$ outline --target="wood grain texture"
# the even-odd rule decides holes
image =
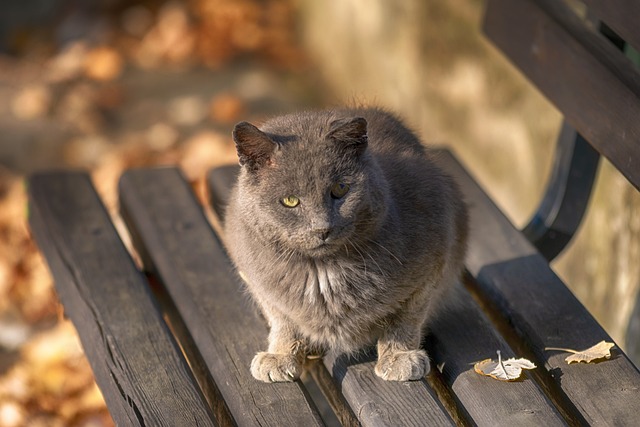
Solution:
[[[143,277],[134,264],[119,238],[87,175],[80,172],[59,172],[34,175],[29,180],[30,218],[31,230],[53,273],[56,289],[67,314],[76,326],[83,346],[114,421],[120,426],[139,426],[216,425],[188,366],[165,324]]]
[[[326,367],[333,377],[362,426],[438,426],[453,425],[454,423],[432,389],[425,380],[404,382],[395,382],[385,381],[375,375],[374,371],[375,361],[375,349],[355,356],[337,355],[325,356],[324,361]]]
[[[305,365],[305,369],[309,372],[317,386],[323,394],[334,413],[343,427],[359,427],[360,423],[342,393],[339,389],[331,374],[327,369],[322,359],[307,359]]]
[[[587,6],[591,12],[610,27],[637,50],[640,50],[640,28],[639,24],[640,14],[640,3],[636,0],[582,0]]]
[[[237,424],[243,426],[305,426],[322,425],[314,405],[308,399],[300,382],[269,384],[256,381],[250,374],[249,367],[255,353],[266,348],[267,326],[250,305],[220,241],[213,232],[187,183],[176,168],[129,170],[122,177],[120,183],[120,199],[124,218],[132,232],[137,249],[142,253],[146,268],[154,272],[163,283],[190,335],[189,339],[196,343],[202,358]]]
[[[485,33],[507,56],[565,116],[566,120],[619,169],[635,187],[640,189],[640,98],[640,74],[631,61],[603,37],[587,26],[562,2],[551,0],[490,0],[487,5],[484,26]]]
[[[431,355],[435,365],[443,364],[442,377],[451,389],[473,422],[478,425],[505,426],[551,426],[566,425],[564,420],[544,393],[531,378],[530,373],[525,373],[522,381],[507,383],[477,374],[473,368],[474,363],[486,359],[497,359],[496,351],[500,349],[503,359],[517,357],[506,342],[495,330],[468,293],[458,284],[452,296],[455,302],[442,312],[429,327],[430,335],[433,339]]]
[[[587,366],[583,364],[567,365],[564,361],[566,354],[544,350],[545,346],[584,349],[602,340],[613,341],[550,268],[547,262],[516,229],[451,155],[443,153],[440,157],[440,164],[457,179],[462,188],[470,208],[471,221],[470,246],[466,262],[467,268],[478,284],[480,294],[513,328],[516,334],[529,345],[538,360],[542,360],[553,379],[589,424],[602,425],[637,425],[637,415],[640,411],[640,373],[621,350],[617,349],[611,360]]]

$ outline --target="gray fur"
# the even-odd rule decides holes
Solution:
[[[421,337],[440,296],[460,275],[466,245],[467,215],[461,194],[453,180],[434,165],[430,155],[415,136],[395,116],[378,109],[343,109],[292,114],[269,120],[258,129],[247,123],[238,124],[233,132],[242,166],[238,182],[232,192],[226,216],[225,231],[229,253],[247,283],[248,289],[270,324],[268,349],[254,358],[250,369],[256,378],[265,381],[290,381],[300,376],[302,360],[306,352],[353,352],[376,342],[378,347],[377,375],[389,380],[419,379],[429,371],[428,357],[420,347]],[[351,187],[343,199],[332,198],[330,190],[335,182],[347,182]],[[280,200],[291,195],[298,197],[300,204],[294,208],[284,207]]]

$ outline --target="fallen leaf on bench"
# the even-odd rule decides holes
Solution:
[[[502,381],[513,381],[519,379],[523,369],[533,369],[537,366],[528,360],[523,358],[517,359],[511,358],[506,360],[502,360],[500,351],[498,349],[498,360],[495,361],[488,359],[478,362],[474,365],[474,370],[479,374],[492,377],[493,378]]]
[[[573,354],[564,359],[568,364],[584,362],[588,363],[602,359],[609,359],[611,356],[610,349],[616,344],[604,341],[601,342],[585,350],[580,351],[564,348],[548,347],[544,350],[555,350],[573,353]]]

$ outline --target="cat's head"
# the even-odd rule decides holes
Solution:
[[[242,170],[236,195],[247,224],[253,228],[253,232],[272,243],[284,253],[302,254],[311,257],[322,257],[343,251],[357,250],[357,244],[375,229],[386,209],[384,201],[386,185],[374,160],[368,152],[367,121],[361,117],[316,116],[310,113],[282,117],[266,123],[261,130],[246,122],[236,124],[233,134]]]

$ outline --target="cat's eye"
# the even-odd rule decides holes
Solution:
[[[300,201],[298,197],[291,195],[281,199],[281,203],[286,207],[293,208],[299,205]]]
[[[345,196],[349,190],[350,187],[349,184],[339,182],[334,184],[331,188],[331,196],[336,199],[339,199]]]

